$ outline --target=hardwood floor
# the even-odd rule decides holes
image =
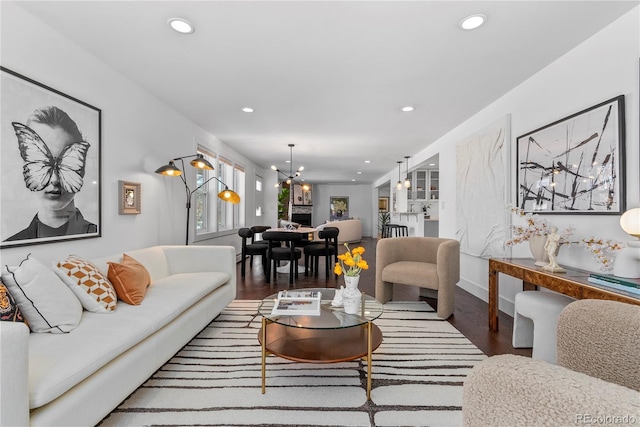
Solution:
[[[493,333],[488,330],[488,308],[486,303],[458,287],[456,287],[455,313],[447,320],[487,355],[493,355],[509,353],[531,356],[531,349],[514,349],[511,345],[511,339],[513,319],[500,311],[500,327],[499,332]],[[246,278],[242,278],[240,272],[240,262],[237,267],[237,299],[261,299],[278,291],[290,288],[288,274],[280,274],[268,284],[265,280],[264,274],[259,257],[254,257],[254,261],[251,266],[250,259],[246,259]],[[359,284],[361,291],[373,296],[375,284],[375,247],[378,240],[371,238],[364,238],[362,242],[351,246],[363,246],[366,251],[363,258],[369,263],[369,269],[363,272]],[[301,272],[295,282],[292,288],[325,287],[338,287],[344,283],[342,277],[336,279],[332,273],[327,281],[325,277],[324,258],[321,258],[318,278],[306,276]],[[435,308],[436,300],[419,297],[418,288],[410,286],[394,285],[393,300],[414,301],[423,300]]]

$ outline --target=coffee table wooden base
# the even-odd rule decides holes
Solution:
[[[288,326],[272,322],[266,318],[262,318],[262,327],[258,334],[258,338],[262,346],[262,393],[265,393],[266,383],[266,356],[272,354],[287,359],[299,362],[312,363],[335,363],[360,359],[365,359],[367,363],[367,399],[370,399],[372,360],[371,356],[373,351],[378,348],[382,341],[382,334],[379,328],[371,322],[358,326],[338,329],[307,329]]]

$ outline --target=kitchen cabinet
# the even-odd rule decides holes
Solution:
[[[411,179],[411,187],[410,187],[407,195],[409,200],[419,201],[426,200],[439,200],[439,170],[417,170],[410,173]]]
[[[439,170],[429,170],[429,183],[428,198],[431,200],[439,200]]]

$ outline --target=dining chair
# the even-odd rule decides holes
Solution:
[[[326,279],[328,279],[331,266],[334,265],[337,259],[338,249],[338,237],[340,230],[335,227],[326,227],[318,232],[318,238],[325,240],[321,243],[316,243],[308,245],[304,248],[305,258],[305,277],[309,272],[314,273],[314,277],[318,277],[319,263],[319,257],[325,257]]]
[[[268,244],[268,242],[262,238],[262,233],[263,233],[268,230],[271,229],[271,226],[257,225],[259,226],[254,226],[250,227],[251,230],[254,234],[253,238],[251,242],[253,244]],[[256,240],[259,236],[261,240]]]
[[[263,233],[263,238],[269,242],[266,258],[265,273],[267,283],[270,283],[271,271],[274,273],[274,278],[278,277],[276,269],[278,261],[289,261],[289,284],[294,284],[294,273],[296,278],[298,277],[298,261],[301,257],[301,249],[295,246],[302,241],[302,236],[300,233],[283,231],[267,231]],[[281,246],[282,242],[287,245]]]
[[[240,228],[237,232],[242,239],[241,260],[241,277],[245,278],[246,270],[246,259],[248,255],[250,258],[250,265],[253,266],[253,255],[260,255],[262,260],[263,269],[265,268],[268,245],[257,243],[253,243],[254,233],[250,228]]]

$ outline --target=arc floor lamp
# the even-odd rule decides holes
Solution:
[[[184,175],[185,172],[184,159],[191,158],[195,158],[190,161],[190,165],[197,169],[214,170],[210,162],[205,159],[202,154],[194,154],[185,156],[177,157],[170,160],[168,164],[159,168],[154,172],[162,175],[175,177],[176,176],[180,177],[185,187],[187,201],[186,202],[187,215],[186,222],[186,240],[185,244],[189,245],[189,234],[190,212],[192,195],[210,181],[214,179],[224,186],[224,189],[218,193],[218,198],[226,202],[237,204],[240,202],[240,196],[232,190],[230,190],[226,184],[215,176],[212,176],[192,190],[190,189],[188,184]],[[181,168],[176,166],[176,161],[180,161]]]

